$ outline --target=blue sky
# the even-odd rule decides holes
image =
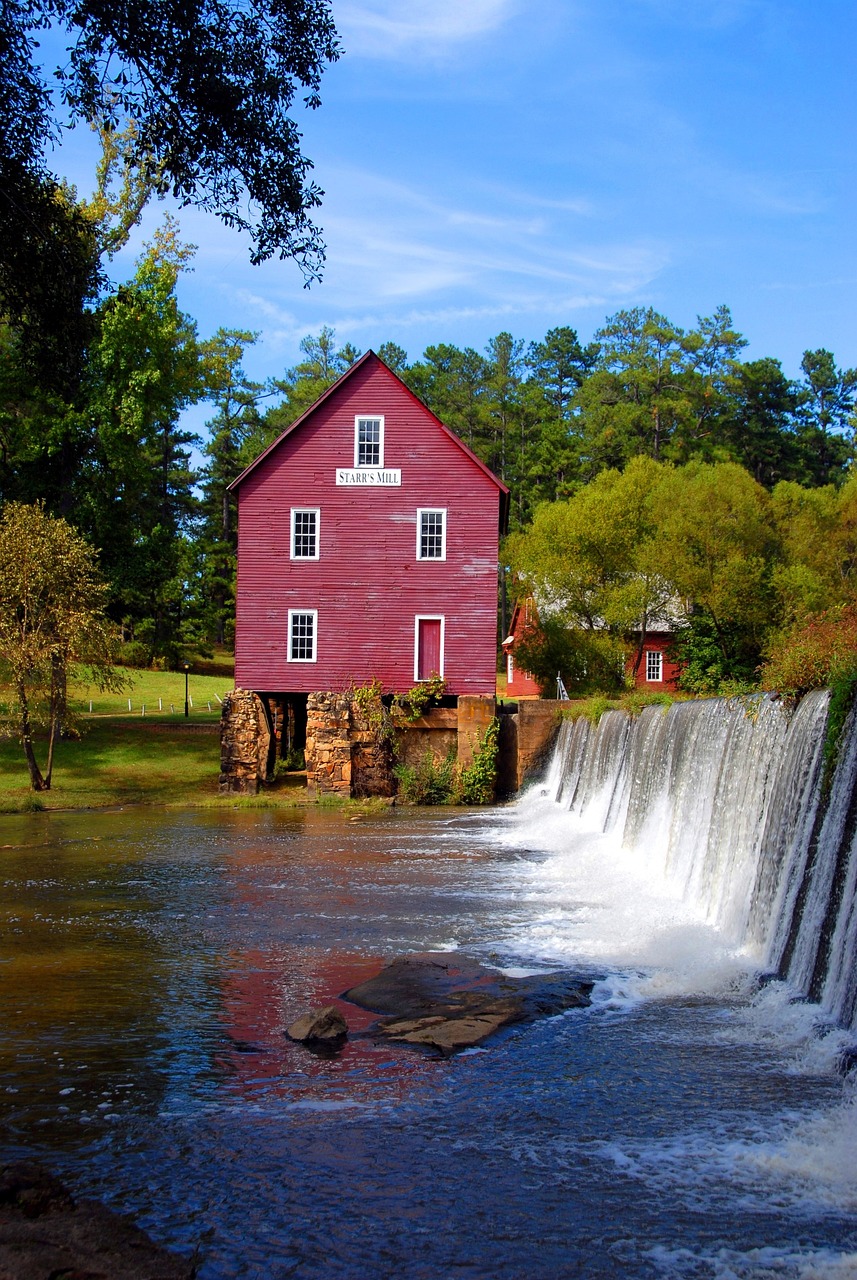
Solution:
[[[205,336],[221,325],[259,330],[260,341],[245,363],[255,377],[275,375],[297,361],[299,339],[326,324],[361,350],[394,339],[415,359],[433,341],[482,347],[503,328],[529,342],[556,325],[570,324],[587,341],[607,316],[624,307],[650,304],[684,328],[725,302],[749,343],[748,358],[772,355],[796,375],[803,349],[827,346],[843,366],[857,365],[855,322],[855,6],[843,0],[669,0],[334,0],[333,11],[346,53],[323,77],[321,110],[300,116],[307,151],[326,195],[319,216],[329,251],[324,281],[305,291],[298,267],[285,261],[251,267],[244,241],[213,218],[187,209],[180,214],[184,236],[199,246],[194,273],[181,281],[180,299]],[[88,191],[94,162],[90,139],[79,129],[51,160],[57,170]],[[111,267],[117,281],[133,271],[132,246]],[[149,210],[142,234],[152,231],[164,205]]]

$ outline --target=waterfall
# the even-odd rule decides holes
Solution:
[[[551,796],[587,829],[614,834],[644,867],[667,880],[733,943],[753,949],[763,967],[777,973],[839,1023],[857,1031],[857,707],[853,709],[843,732],[839,758],[827,795],[823,795],[823,751],[829,698],[826,690],[808,694],[795,708],[767,694],[747,699],[695,701],[645,709],[636,720],[612,710],[595,727],[582,718],[562,725],[546,782]]]

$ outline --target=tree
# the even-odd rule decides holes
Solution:
[[[582,387],[577,399],[583,445],[584,463],[589,479],[605,467],[620,467],[632,456],[645,453],[657,461],[670,456],[670,443],[681,425],[690,428],[692,413],[686,397],[684,333],[651,308],[636,308],[613,315],[595,336],[601,347],[597,366]]]
[[[134,279],[98,308],[97,337],[91,345],[86,385],[78,415],[90,428],[90,449],[78,473],[68,481],[76,488],[77,523],[105,549],[105,568],[111,583],[111,611],[118,620],[126,618],[134,638],[146,641],[151,654],[177,661],[186,617],[187,541],[197,512],[196,475],[191,466],[189,447],[196,439],[178,426],[181,410],[202,398],[208,387],[207,353],[190,318],[179,310],[175,284],[193,249],[178,242],[174,225],[169,218],[139,259]]]
[[[194,541],[197,562],[194,584],[198,607],[204,618],[208,635],[221,645],[231,636],[234,626],[234,594],[237,552],[236,498],[227,488],[244,467],[246,442],[257,436],[260,428],[259,402],[272,393],[271,388],[248,378],[242,366],[245,349],[256,341],[257,333],[221,329],[205,346],[212,400],[216,410],[215,416],[206,423],[210,437],[203,449],[208,461],[202,475],[201,523]]]
[[[472,348],[460,349],[451,344],[443,343],[427,347],[421,360],[402,372],[403,379],[428,407],[473,450],[485,460],[482,445],[487,435],[486,426],[485,387],[488,375],[485,359]]]
[[[805,473],[802,479],[811,484],[820,485],[842,481],[852,453],[851,428],[857,390],[857,369],[842,370],[837,367],[833,354],[824,349],[804,352],[801,364],[804,378],[800,391],[798,438],[804,462]]]
[[[735,362],[729,381],[729,405],[721,431],[721,438],[728,447],[732,457],[750,472],[758,483],[771,489],[778,481],[798,479],[801,468],[799,447],[794,431],[798,397],[797,385],[784,375],[779,361],[767,358],[744,363]]]
[[[525,468],[517,481],[527,487],[528,506],[531,510],[538,501],[553,501],[570,496],[578,477],[580,464],[580,444],[574,407],[574,397],[591,373],[598,354],[597,343],[582,347],[575,331],[567,326],[549,330],[542,342],[530,344],[525,361],[531,373],[526,387],[539,419],[539,431],[528,452]]]
[[[556,648],[557,629],[549,624],[555,619],[576,636],[568,656],[569,666],[592,671],[592,656],[607,640],[620,641],[633,634],[636,638],[635,666],[642,659],[647,633],[672,612],[674,587],[658,547],[657,494],[671,474],[670,469],[646,457],[633,458],[624,472],[607,470],[567,501],[540,505],[530,528],[509,538],[504,555],[536,599],[549,654]],[[613,679],[621,680],[621,668],[612,662]],[[572,674],[573,683],[580,688],[580,679]]]
[[[299,344],[304,358],[281,378],[272,380],[271,388],[284,394],[284,400],[265,415],[261,436],[253,439],[252,447],[258,452],[301,415],[359,358],[360,352],[349,343],[337,351],[335,330],[325,325],[317,336],[306,335]]]
[[[103,615],[108,590],[96,567],[94,550],[65,520],[48,516],[40,505],[8,503],[0,517],[0,657],[14,696],[18,730],[34,791],[50,790],[56,739],[67,716],[67,680],[72,663],[83,665],[91,681],[101,688],[121,689],[122,681],[113,669],[114,630]],[[40,724],[47,727],[48,743],[44,772],[36,760],[33,729]]]
[[[666,475],[655,496],[652,513],[658,530],[656,550],[676,593],[689,604],[687,628],[679,640],[685,660],[694,656],[694,644],[715,655],[694,685],[695,690],[715,692],[724,679],[753,683],[769,631],[776,622],[776,600],[770,580],[777,553],[777,542],[769,507],[769,496],[744,469],[733,463],[709,464],[693,462]]]
[[[308,216],[323,194],[310,179],[311,162],[301,153],[299,132],[291,111],[297,92],[305,88],[304,104],[312,109],[320,105],[319,88],[324,66],[340,56],[328,0],[256,0],[252,7],[235,0],[211,0],[195,5],[136,0],[117,6],[110,0],[11,0],[4,4],[0,38],[4,69],[0,108],[0,161],[8,209],[16,210],[21,176],[44,180],[43,147],[57,133],[44,74],[37,61],[35,32],[51,24],[69,33],[69,59],[53,73],[71,117],[114,131],[132,119],[138,128],[133,164],[163,192],[217,214],[226,224],[250,232],[253,244],[251,256],[256,263],[275,254],[296,259],[310,277],[317,275],[323,255],[318,231]]]

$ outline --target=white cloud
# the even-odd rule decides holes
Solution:
[[[589,314],[603,315],[639,297],[668,264],[671,255],[663,241],[598,231],[591,218],[582,223],[578,201],[546,200],[523,189],[507,188],[500,197],[479,184],[446,200],[431,186],[424,188],[347,165],[337,170],[323,220],[329,256],[324,283],[307,292],[294,288],[294,273],[273,262],[259,269],[255,288],[223,286],[235,309],[233,321],[261,330],[268,371],[275,356],[291,359],[301,337],[327,324],[334,328],[340,341],[351,340],[363,347],[393,336],[415,344],[443,340],[465,342],[473,331],[507,328],[527,334]]]
[[[405,5],[399,0],[344,0],[336,9],[335,18],[346,50],[349,54],[373,57],[395,58],[420,52],[437,54],[445,49],[482,36],[500,27],[518,7],[520,0],[411,0]]]

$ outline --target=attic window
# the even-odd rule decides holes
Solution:
[[[384,467],[384,416],[356,416],[355,421],[355,467]]]

